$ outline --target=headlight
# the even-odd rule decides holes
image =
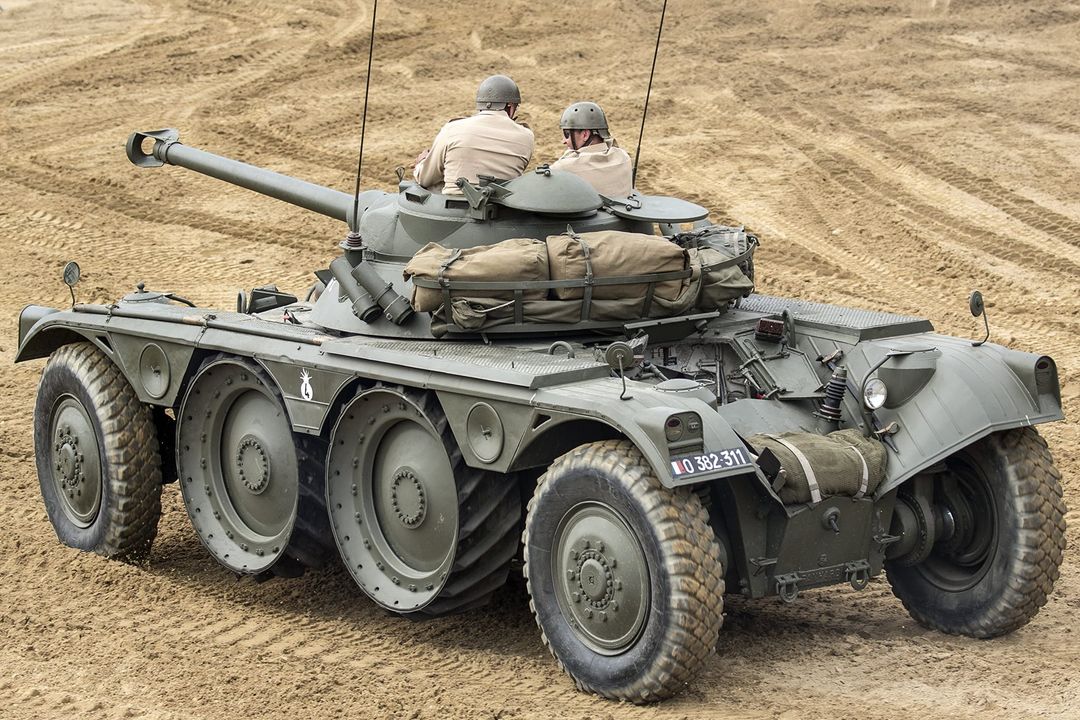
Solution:
[[[881,407],[886,401],[888,392],[885,384],[880,378],[872,378],[864,386],[863,395],[865,406],[871,410],[875,410]]]

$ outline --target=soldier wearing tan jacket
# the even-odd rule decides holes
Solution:
[[[531,159],[534,146],[533,131],[513,121],[522,98],[517,85],[508,76],[496,75],[483,80],[477,91],[477,113],[471,117],[452,120],[444,125],[435,138],[431,148],[418,155],[414,172],[415,180],[426,189],[447,194],[462,194],[455,181],[461,176],[476,184],[480,175],[486,175],[501,179],[510,179],[520,176]]]
[[[609,132],[605,115],[600,106],[592,102],[579,102],[571,105],[565,110],[560,121],[567,150],[558,160],[551,164],[550,168],[574,173],[587,181],[602,195],[614,198],[626,198],[632,191],[632,163],[628,154],[619,147]]]

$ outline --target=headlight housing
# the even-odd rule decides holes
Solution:
[[[881,379],[877,378],[872,378],[865,383],[863,390],[863,400],[866,408],[870,410],[876,410],[884,405],[887,399],[888,393],[887,387]]]

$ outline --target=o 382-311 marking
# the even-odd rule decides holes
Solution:
[[[670,460],[674,477],[684,477],[750,464],[747,452],[744,448],[731,448],[685,456]]]

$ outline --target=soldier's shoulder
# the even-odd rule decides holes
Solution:
[[[463,132],[468,132],[469,124],[464,121],[469,119],[466,117],[456,117],[448,120],[442,127],[439,132],[439,136],[445,139],[453,138],[459,135]]]
[[[557,169],[561,167],[565,167],[573,164],[578,155],[575,151],[567,150],[564,154],[548,165],[550,168]]]

